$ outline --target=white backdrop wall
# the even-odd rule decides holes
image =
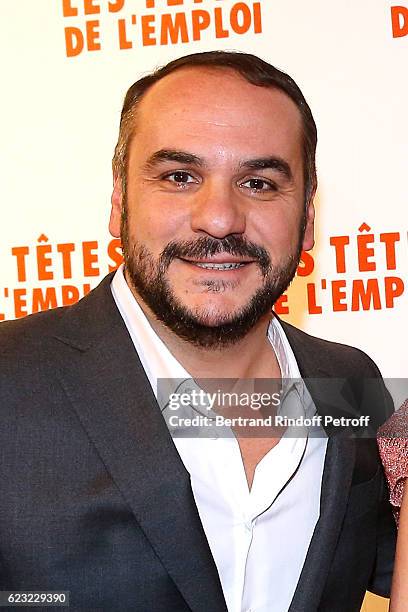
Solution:
[[[407,241],[408,79],[408,2],[345,0],[341,2],[290,0],[111,0],[0,0],[0,38],[2,65],[1,127],[2,219],[0,301],[0,319],[20,317],[37,310],[73,302],[89,290],[120,260],[119,246],[107,233],[111,184],[111,158],[117,134],[122,98],[128,86],[143,74],[173,58],[191,52],[214,49],[236,49],[254,53],[294,75],[311,106],[319,129],[317,217],[317,244],[310,257],[304,261],[294,283],[277,308],[283,317],[313,334],[357,346],[372,355],[386,377],[405,377],[407,345]]]
[[[406,377],[408,248],[407,238],[408,82],[408,0],[344,0],[338,2],[323,0],[194,0],[0,0],[0,42],[2,62],[1,128],[1,176],[2,198],[0,254],[0,320],[19,317],[43,309],[76,301],[120,262],[120,247],[107,233],[111,184],[111,158],[116,138],[122,100],[128,85],[153,68],[186,53],[215,49],[234,49],[255,53],[294,76],[312,107],[319,130],[317,217],[317,243],[311,257],[305,259],[293,284],[276,309],[283,317],[313,334],[357,346],[372,355],[386,377]],[[387,609],[370,598],[363,607],[366,612]],[[398,403],[404,394],[394,391]]]

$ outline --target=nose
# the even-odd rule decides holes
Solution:
[[[213,237],[220,239],[232,234],[244,234],[246,227],[246,217],[242,202],[239,201],[239,195],[234,192],[233,186],[222,181],[215,181],[208,181],[195,195],[194,201],[191,208],[191,227],[194,232],[202,232]]]

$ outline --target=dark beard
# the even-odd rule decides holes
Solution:
[[[273,267],[267,251],[242,237],[233,235],[220,239],[209,237],[201,237],[193,241],[172,242],[167,245],[156,262],[146,246],[134,244],[130,250],[126,217],[123,222],[121,236],[127,279],[156,317],[182,339],[202,348],[218,349],[232,345],[242,339],[264,315],[271,311],[273,305],[287,288],[294,276],[299,263],[305,223],[303,219],[296,253],[288,257],[285,265],[280,268]],[[183,306],[174,294],[166,278],[165,274],[172,260],[179,257],[203,258],[218,253],[226,253],[237,256],[248,257],[257,261],[265,283],[259,288],[246,305],[232,315],[224,314],[216,324],[206,323],[206,313],[196,313]],[[209,292],[221,291],[230,283],[214,280],[206,283]]]

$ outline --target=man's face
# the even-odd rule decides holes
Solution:
[[[282,91],[254,86],[232,71],[189,68],[177,71],[158,82],[146,93],[137,110],[135,135],[129,149],[126,194],[122,194],[120,180],[116,181],[112,202],[110,232],[117,237],[121,235],[124,251],[127,279],[142,306],[180,336],[200,346],[218,347],[232,343],[242,337],[267,313],[294,275],[302,248],[309,249],[313,246],[313,204],[305,212],[304,198],[301,117],[296,105]],[[127,211],[121,227],[121,203]]]

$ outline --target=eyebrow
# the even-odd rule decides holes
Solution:
[[[193,154],[179,150],[166,149],[162,149],[152,154],[147,160],[144,165],[145,169],[150,169],[162,162],[170,161],[171,162],[175,162],[183,164],[194,165],[200,167],[204,165],[203,160],[199,157]]]
[[[174,162],[201,167],[206,165],[203,159],[194,154],[180,150],[166,149],[161,149],[152,154],[147,160],[144,165],[145,169],[151,169],[161,162]],[[275,170],[282,174],[287,180],[291,181],[293,177],[291,169],[288,163],[283,158],[272,156],[245,160],[239,162],[239,169],[257,170],[264,169],[270,169]]]
[[[262,169],[270,169],[275,170],[282,174],[289,181],[293,179],[292,171],[288,163],[284,159],[277,157],[271,156],[269,157],[259,158],[246,160],[241,162],[239,166],[240,168],[257,170]]]

